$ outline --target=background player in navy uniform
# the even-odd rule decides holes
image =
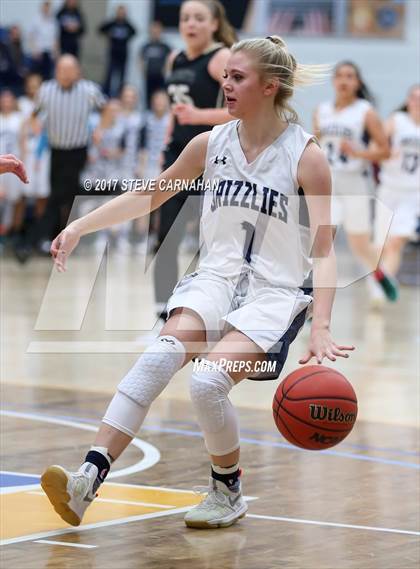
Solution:
[[[334,99],[320,104],[314,115],[314,132],[318,137],[330,163],[333,189],[332,220],[334,224],[343,224],[351,250],[360,263],[372,273],[377,266],[377,254],[371,239],[372,231],[371,208],[371,176],[370,172],[371,162],[386,159],[389,155],[389,147],[383,125],[372,104],[373,98],[358,68],[354,63],[346,61],[337,64],[334,70],[333,84],[335,95]],[[378,271],[369,276],[368,283],[373,307],[383,296],[383,292],[376,282],[378,281],[391,300],[395,300],[397,294],[394,282],[386,274]],[[368,147],[367,138],[371,141]]]
[[[326,157],[309,134],[298,125],[296,113],[287,105],[295,85],[304,85],[317,75],[318,69],[298,64],[279,37],[241,41],[234,46],[227,65],[223,87],[230,114],[238,119],[196,136],[186,147],[174,164],[158,177],[158,185],[181,180],[192,181],[202,174],[205,181],[218,181],[217,192],[205,192],[201,226],[207,246],[201,258],[198,271],[182,279],[169,301],[170,315],[160,335],[144,353],[123,379],[105,414],[94,444],[78,472],[72,474],[59,466],[50,466],[42,476],[42,485],[57,512],[69,523],[77,526],[109,470],[112,460],[117,458],[137,433],[151,405],[177,371],[196,356],[205,354],[202,369],[195,369],[191,379],[191,396],[211,459],[211,475],[207,498],[186,514],[185,521],[188,527],[227,527],[245,515],[247,507],[241,493],[239,462],[239,427],[236,414],[228,396],[230,390],[250,373],[248,369],[227,371],[226,365],[247,361],[253,366],[266,360],[279,339],[287,345],[287,335],[293,324],[313,304],[313,316],[308,348],[299,363],[306,363],[314,356],[319,364],[326,358],[346,357],[353,347],[336,345],[329,330],[335,290],[334,285],[335,263],[330,216],[331,179]],[[65,270],[66,260],[83,235],[147,213],[174,198],[174,192],[144,190],[140,192],[128,192],[71,224],[54,240],[51,251],[59,271]],[[244,256],[244,221],[254,226],[253,251],[249,245]],[[300,287],[313,268],[314,298]],[[285,357],[283,350],[272,353],[280,373]],[[307,207],[311,227],[301,221],[301,207]],[[185,457],[186,469],[195,457]],[[226,161],[215,161],[222,151]],[[212,346],[209,340],[213,333],[216,344]],[[300,198],[299,189],[303,188],[305,199]],[[311,249],[314,253],[313,264],[310,258]]]
[[[223,94],[221,90],[222,75],[230,52],[226,46],[230,47],[235,40],[234,31],[226,19],[224,7],[216,0],[187,0],[181,4],[179,29],[185,44],[185,50],[171,55],[169,63],[170,70],[167,80],[167,90],[171,100],[173,117],[169,128],[169,141],[164,154],[164,170],[174,162],[191,139],[198,134],[210,130],[211,126],[225,122],[231,119],[226,109],[222,109],[223,101]],[[184,219],[174,223],[185,204],[184,213],[188,219],[199,219],[199,198],[197,194],[186,202],[190,194],[185,191],[163,205],[160,210],[160,222],[157,248],[162,245],[170,231],[170,236],[156,258],[154,277],[155,295],[157,315],[166,318],[166,305],[170,295],[178,279],[178,249],[185,232]]]

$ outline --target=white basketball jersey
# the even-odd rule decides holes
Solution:
[[[15,111],[9,114],[0,114],[0,154],[13,154],[18,155],[20,154],[19,145],[19,136],[24,120],[24,115],[20,112]]]
[[[333,171],[352,172],[362,173],[366,167],[366,163],[364,160],[347,156],[341,153],[340,146],[342,140],[347,140],[354,144],[357,148],[361,148],[365,147],[363,136],[365,128],[365,120],[367,111],[371,108],[371,104],[365,100],[361,99],[357,99],[354,103],[342,109],[337,110],[333,102],[325,102],[320,105],[318,109],[318,122],[320,130],[320,142]]]
[[[300,158],[307,144],[313,137],[296,124],[290,124],[284,132],[251,163],[247,162],[239,141],[237,129],[239,120],[213,127],[209,139],[206,160],[206,167],[203,176],[205,184],[212,184],[212,190],[205,192],[201,222],[201,239],[204,244],[200,258],[200,268],[231,278],[237,278],[245,268],[275,285],[297,287],[302,285],[311,268],[309,253],[309,225],[305,199],[298,194],[297,169]]]
[[[407,112],[397,112],[393,115],[394,129],[394,133],[392,139],[391,152],[391,157],[382,163],[380,178],[382,184],[396,189],[419,190],[420,132],[420,126],[415,123]]]

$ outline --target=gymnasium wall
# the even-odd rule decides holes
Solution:
[[[343,59],[351,59],[360,66],[369,86],[375,95],[380,113],[385,116],[402,102],[408,89],[413,83],[420,82],[420,65],[419,61],[420,45],[420,1],[407,1],[406,6],[406,27],[404,39],[320,38],[286,38],[290,49],[298,59],[304,63],[328,63],[333,64]],[[322,85],[314,86],[296,94],[295,105],[305,126],[309,129],[313,108],[322,100],[331,97],[332,93],[329,81]],[[150,0],[129,0],[124,3],[129,7],[130,16],[141,31],[141,37],[133,40],[131,47],[133,53],[137,54],[139,47],[145,40],[147,29],[147,19],[151,5]],[[132,57],[130,68],[130,80],[139,85],[137,62]],[[171,32],[164,35],[174,47],[182,46],[178,33]],[[120,0],[108,0],[108,12],[112,13]]]
[[[384,117],[402,102],[410,85],[420,81],[419,57],[420,47],[420,2],[408,0],[406,4],[406,29],[403,39],[323,38],[287,38],[290,49],[301,62],[308,63],[329,63],[333,64],[342,59],[351,59],[358,64],[377,99],[378,109]],[[151,9],[151,0],[82,0],[81,4],[91,24],[83,55],[83,68],[94,80],[101,80],[103,72],[103,40],[95,34],[95,27],[102,16],[113,14],[117,5],[123,3],[127,6],[130,18],[138,30],[138,36],[131,41],[130,49],[132,54],[128,72],[128,80],[137,85],[141,85],[138,63],[138,53],[140,46],[147,40],[147,30]],[[34,0],[1,0],[0,5],[0,17],[3,25],[18,24],[25,30],[30,25],[31,19],[38,10],[38,2]],[[309,128],[313,108],[322,100],[331,97],[332,91],[328,80],[325,84],[312,87],[296,94],[295,105],[305,126]],[[179,35],[175,32],[169,32],[164,36],[174,47],[181,46]],[[61,5],[61,0],[53,0],[54,7]]]

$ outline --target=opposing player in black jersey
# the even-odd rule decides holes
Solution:
[[[167,81],[167,89],[172,105],[172,119],[169,131],[168,143],[164,153],[164,170],[173,164],[189,141],[200,133],[210,130],[212,126],[232,120],[227,110],[223,107],[223,93],[221,87],[223,71],[230,53],[228,49],[235,41],[235,32],[227,20],[224,8],[218,0],[187,0],[182,3],[180,11],[179,29],[185,44],[185,50],[171,54],[169,60],[169,75]],[[160,220],[154,278],[157,315],[166,319],[166,304],[178,279],[178,249],[185,232],[185,220],[199,217],[199,199],[192,198],[185,202],[192,194],[194,190],[181,192],[162,206],[160,210]],[[183,208],[182,218],[175,221]]]

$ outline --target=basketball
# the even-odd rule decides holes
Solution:
[[[357,415],[357,397],[351,384],[342,374],[335,370],[321,365],[304,366],[292,372],[279,384],[273,399],[273,413],[275,422],[280,433],[293,445],[310,450],[320,450],[332,447],[341,442],[351,431],[355,423]]]

